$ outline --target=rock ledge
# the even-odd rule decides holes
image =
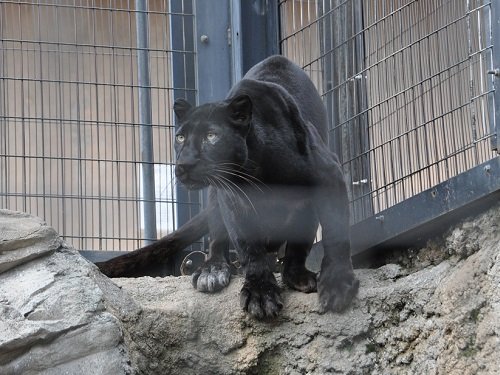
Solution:
[[[234,277],[226,291],[213,295],[196,292],[187,277],[120,279],[110,280],[100,274],[96,268],[59,240],[55,232],[38,219],[22,214],[0,210],[0,374],[130,374],[381,374],[496,374],[500,366],[500,233],[500,204],[484,213],[465,221],[422,249],[414,250],[394,258],[398,262],[375,269],[355,270],[361,283],[359,296],[352,307],[343,314],[319,314],[317,294],[304,294],[284,289],[284,310],[275,321],[259,322],[245,315],[240,309],[238,296],[242,280]]]

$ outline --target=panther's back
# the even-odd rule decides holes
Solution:
[[[267,82],[271,82],[282,86],[294,99],[304,119],[311,122],[315,126],[322,137],[326,142],[328,127],[326,110],[322,100],[315,86],[305,72],[299,67],[288,59],[280,55],[276,55],[268,58],[259,63],[249,70],[244,78]]]

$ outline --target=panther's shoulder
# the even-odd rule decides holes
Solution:
[[[279,55],[274,55],[265,59],[254,66],[245,74],[245,78],[260,80],[269,75],[273,75],[277,72],[281,72],[288,71],[292,72],[295,71],[302,71],[297,65],[287,58],[283,56]]]

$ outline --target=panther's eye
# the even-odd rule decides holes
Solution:
[[[211,142],[212,143],[216,140],[217,136],[214,132],[208,132],[206,136],[207,141]]]
[[[177,142],[179,143],[183,143],[185,140],[185,136],[181,134],[177,134],[179,135],[175,135],[177,136],[175,137]]]

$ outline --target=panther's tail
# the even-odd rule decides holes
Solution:
[[[105,262],[100,262],[96,264],[102,273],[109,277],[137,277],[147,275],[149,269],[153,266],[161,264],[170,256],[182,250],[196,241],[203,236],[208,233],[208,218],[210,214],[210,209],[206,208],[175,231],[153,243],[144,247],[123,255],[116,257]]]

